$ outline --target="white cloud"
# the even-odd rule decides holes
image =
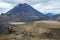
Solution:
[[[12,5],[8,3],[0,3],[0,8],[2,8],[6,9],[7,7],[7,9],[12,7]]]
[[[42,0],[1,0],[1,1],[10,3],[14,4],[23,3],[34,4],[35,4],[41,1]]]
[[[1,1],[0,2],[0,13],[5,13],[6,12],[12,8],[13,8],[13,5],[9,3]]]
[[[43,3],[39,3],[32,6],[39,11],[43,12],[44,13],[52,12],[55,13],[55,12],[58,13],[59,13],[60,9],[60,3],[57,3],[53,1],[51,1],[47,4]]]
[[[8,10],[16,5],[16,4],[21,3],[26,3],[33,6],[33,7],[39,11],[43,12],[41,13],[53,12],[59,13],[60,11],[59,12],[60,8],[60,0],[0,0],[0,9],[1,9],[4,11]],[[4,8],[5,10],[3,10]],[[0,11],[1,13],[1,10]]]

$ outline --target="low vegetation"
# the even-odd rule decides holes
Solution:
[[[20,26],[16,25],[18,26],[12,25],[14,26],[9,25],[9,27],[13,27],[13,28],[16,32],[8,34],[6,33],[1,35],[3,36],[0,36],[0,40],[59,40],[60,38],[60,31],[59,33],[60,29],[60,22],[50,21],[35,21],[37,22],[29,23],[27,26],[27,24],[23,26]],[[7,32],[8,32],[8,31],[7,30]]]

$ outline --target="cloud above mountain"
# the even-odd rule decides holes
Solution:
[[[60,0],[0,0],[0,14],[2,12],[6,12],[15,6],[20,3],[26,3],[30,5],[39,11],[43,12],[41,13],[46,13],[50,12],[55,13],[60,13]]]

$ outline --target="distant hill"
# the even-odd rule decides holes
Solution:
[[[60,21],[60,14],[57,14],[53,16],[53,20]]]
[[[46,13],[45,15],[47,20],[48,18],[50,21],[55,14],[53,13]]]
[[[26,22],[38,20],[43,20],[45,17],[42,13],[36,10],[32,7],[29,5],[25,3],[23,4],[19,4],[12,9],[8,11],[8,12],[3,15],[2,14],[2,18],[5,20],[3,21],[17,21]]]

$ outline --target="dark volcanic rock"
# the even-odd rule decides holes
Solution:
[[[10,10],[4,15],[1,17],[5,18],[6,21],[20,21],[23,22],[21,21],[26,22],[38,20],[41,20],[45,18],[45,16],[40,12],[36,10],[32,7],[29,5],[25,3],[23,4],[19,4],[12,9]]]

